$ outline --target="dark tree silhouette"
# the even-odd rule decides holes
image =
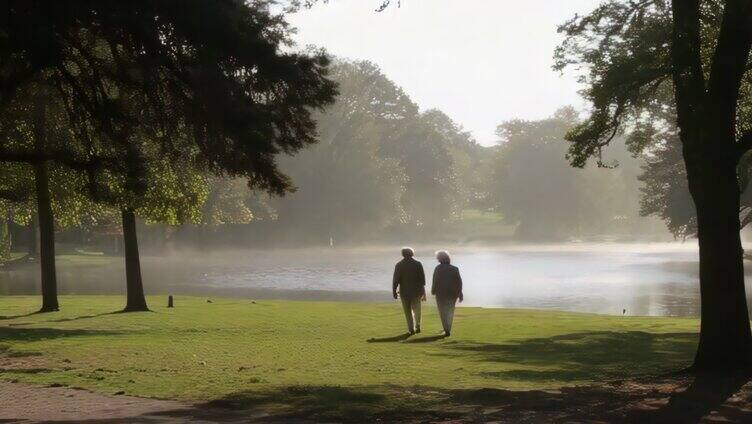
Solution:
[[[53,88],[65,108],[73,137],[82,149],[71,154],[52,151],[19,152],[0,145],[0,161],[25,161],[36,164],[54,161],[81,169],[89,175],[92,196],[113,199],[101,189],[103,174],[121,181],[125,193],[136,196],[148,186],[144,145],[157,145],[162,155],[188,157],[199,167],[215,174],[247,178],[251,187],[282,195],[292,188],[290,180],[276,167],[276,154],[290,154],[317,140],[311,110],[330,104],[336,93],[335,84],[326,78],[328,61],[322,54],[281,53],[281,45],[288,42],[288,28],[283,18],[269,13],[267,2],[246,3],[240,0],[210,0],[134,2],[78,0],[68,2],[8,1],[0,25],[0,55],[7,59],[0,74],[0,107],[22,101],[18,94],[34,80]],[[136,248],[126,249],[130,301],[126,310],[145,309]],[[135,246],[135,209],[120,199],[127,245]],[[42,247],[55,246],[43,239]],[[53,227],[40,225],[43,231]]]
[[[58,311],[55,265],[55,227],[50,190],[49,161],[55,161],[66,164],[74,169],[87,166],[72,147],[70,133],[64,129],[67,115],[63,112],[61,103],[50,100],[50,87],[40,84],[38,80],[17,91],[18,96],[6,102],[0,121],[0,161],[27,165],[30,169],[30,175],[33,179],[33,191],[18,184],[1,193],[3,198],[18,201],[34,198],[37,205],[31,221],[30,246],[35,246],[37,225],[39,230],[39,251],[41,271],[42,303],[41,312]]]

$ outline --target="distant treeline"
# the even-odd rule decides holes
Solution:
[[[203,175],[194,171],[179,175],[165,173],[170,186],[181,185],[181,189],[157,194],[162,197],[174,192],[175,198],[165,200],[171,207],[154,208],[158,219],[146,219],[141,244],[157,246],[167,243],[191,243],[274,244],[278,242],[317,244],[398,240],[408,235],[414,238],[468,240],[461,233],[469,210],[492,214],[501,219],[479,222],[484,228],[496,225],[508,227],[508,237],[525,240],[549,240],[614,235],[623,237],[643,236],[662,227],[653,220],[647,220],[640,215],[641,158],[634,158],[620,142],[603,161],[613,167],[590,166],[583,169],[571,168],[565,159],[568,144],[563,137],[578,121],[578,114],[571,108],[562,108],[552,117],[537,121],[512,120],[498,125],[498,144],[488,147],[480,146],[469,133],[438,109],[420,111],[418,105],[373,63],[338,60],[331,67],[330,77],[340,85],[336,103],[315,114],[319,141],[296,154],[278,156],[280,170],[289,175],[297,191],[278,198],[250,190],[245,180]],[[104,250],[119,250],[120,219],[116,211],[52,193],[61,241],[76,244],[93,244]],[[17,205],[7,211],[13,237],[20,244],[34,248],[29,229],[35,226],[34,210]],[[186,208],[178,207],[186,192],[202,201],[185,201]],[[499,232],[489,231],[488,239],[498,238]],[[53,190],[65,190],[64,184],[53,184]],[[474,239],[484,239],[483,234],[473,234]],[[0,224],[0,235],[9,233]]]

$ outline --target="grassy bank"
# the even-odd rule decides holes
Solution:
[[[288,408],[334,418],[403,408],[406,400],[428,407],[445,398],[446,393],[481,388],[526,389],[549,389],[627,377],[662,373],[688,365],[696,345],[697,319],[623,317],[537,311],[459,308],[453,334],[448,340],[435,337],[440,328],[434,307],[426,308],[423,334],[399,342],[404,326],[400,308],[395,304],[259,301],[232,299],[176,298],[176,308],[167,310],[165,298],[149,298],[153,312],[124,314],[114,312],[124,305],[121,297],[62,296],[60,313],[25,315],[39,307],[37,297],[0,297],[0,333],[1,379],[43,384],[62,384],[104,392],[195,401],[212,401],[224,405]]]

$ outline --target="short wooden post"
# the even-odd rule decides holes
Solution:
[[[171,295],[169,295],[168,298],[168,308],[173,308],[174,306],[173,300],[173,296]]]

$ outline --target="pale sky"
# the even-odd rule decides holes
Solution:
[[[352,59],[367,59],[379,65],[386,76],[400,85],[422,109],[439,108],[474,135],[479,142],[488,146],[495,141],[495,127],[502,122],[513,118],[538,119],[548,117],[560,106],[571,105],[582,110],[587,106],[577,94],[579,87],[573,74],[561,75],[551,69],[553,50],[561,39],[555,28],[576,13],[588,13],[601,0],[403,0],[400,8],[392,7],[381,13],[373,12],[381,0],[330,0],[328,4],[322,4],[290,16],[288,21],[299,30],[295,38],[301,47],[309,44],[324,47],[332,54]]]

